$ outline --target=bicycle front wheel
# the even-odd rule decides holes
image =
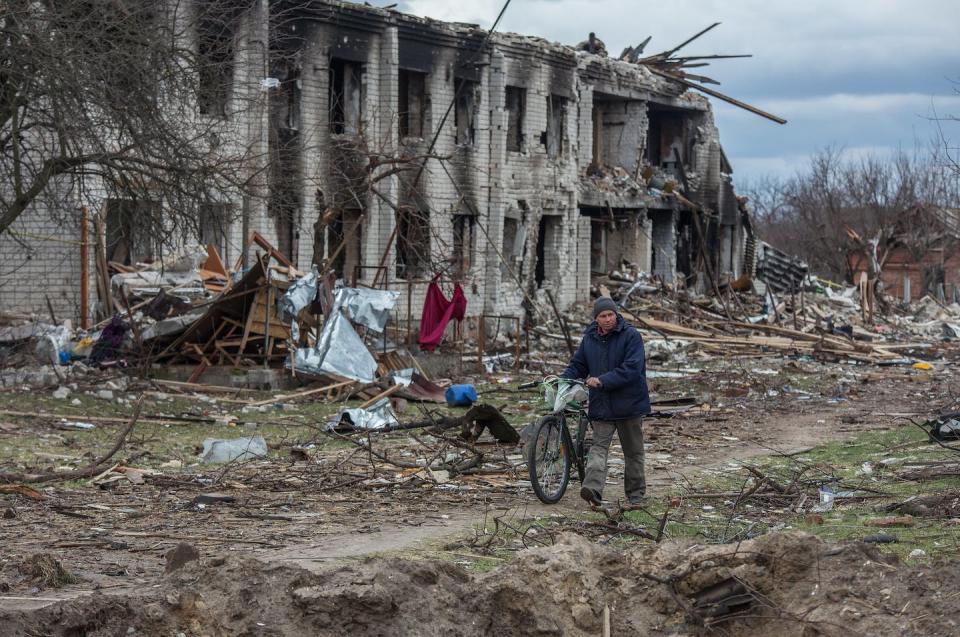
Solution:
[[[562,497],[568,484],[571,459],[571,449],[569,433],[557,417],[552,415],[541,418],[534,426],[527,460],[531,484],[536,495],[543,503],[552,504],[558,502]]]

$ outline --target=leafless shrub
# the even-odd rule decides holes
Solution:
[[[960,203],[960,191],[955,176],[943,168],[931,153],[898,151],[889,157],[867,156],[858,159],[846,158],[840,149],[829,148],[814,155],[805,171],[788,180],[762,179],[746,188],[755,211],[760,236],[772,244],[806,260],[814,271],[836,280],[852,280],[851,249],[869,250],[870,245],[881,247],[870,278],[877,278],[883,266],[883,248],[897,236],[908,241],[912,249],[923,251],[930,237],[929,226],[913,227],[914,233],[904,233],[903,218],[919,205],[953,207]]]

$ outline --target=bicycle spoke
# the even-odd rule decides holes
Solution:
[[[562,443],[562,435],[558,427],[541,427],[536,444],[539,451],[538,455],[537,472],[538,480],[545,493],[552,496],[556,494],[562,486],[564,477],[565,465],[565,449]]]

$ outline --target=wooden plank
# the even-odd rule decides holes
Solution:
[[[251,237],[251,241],[259,246],[263,249],[273,258],[288,268],[289,272],[292,276],[301,276],[301,274],[296,268],[293,263],[277,250],[261,235],[255,231]]]
[[[205,359],[200,362],[191,374],[187,381],[187,382],[191,384],[195,384],[199,379],[203,372],[207,369],[208,365],[208,361]]]
[[[243,351],[246,347],[247,342],[249,338],[253,320],[252,312],[248,312],[245,323],[243,335],[240,344],[240,350]],[[263,288],[259,288],[254,297],[254,304],[263,292]]]
[[[290,328],[278,319],[274,308],[269,308],[264,304],[256,303],[251,310],[248,319],[250,322],[250,333],[259,334],[265,334],[264,326],[267,320],[269,310],[270,327],[269,329],[271,337],[285,339],[290,338]]]
[[[162,379],[151,379],[152,383],[179,389],[184,389],[194,391],[201,391],[211,393],[229,393],[234,394],[240,391],[253,391],[251,390],[246,390],[242,388],[203,384],[199,384]]]
[[[206,246],[207,252],[207,260],[202,264],[201,268],[221,275],[224,279],[229,280],[229,276],[218,251],[213,244],[209,244]]]
[[[239,367],[240,365],[239,358],[235,356],[229,352],[218,342],[215,347],[216,351],[220,354],[221,361],[225,360],[229,361],[232,366]]]
[[[398,391],[404,386],[402,385],[396,384],[381,392],[360,405],[360,409],[365,409],[382,399],[389,396]]]
[[[357,381],[347,380],[338,383],[291,394],[278,395],[265,400],[249,403],[250,406],[259,406],[271,404],[278,402],[296,400],[321,393],[327,392],[354,384]]]
[[[681,326],[677,324],[650,318],[644,318],[636,317],[631,314],[632,319],[652,329],[663,332],[677,335],[694,337],[707,338],[712,336],[710,333]],[[620,312],[626,318],[629,313]]]
[[[224,323],[220,323],[216,328],[210,339],[202,346],[202,351],[209,351],[211,345],[215,342],[218,337],[220,333],[227,325]]]

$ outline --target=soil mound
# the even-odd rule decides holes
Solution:
[[[931,568],[904,567],[863,544],[829,546],[806,534],[779,532],[734,545],[698,545],[688,541],[624,549],[591,543],[576,535],[565,536],[554,546],[523,551],[511,564],[478,576],[447,562],[373,558],[320,574],[288,566],[265,564],[251,559],[217,558],[192,562],[165,577],[160,586],[141,596],[98,595],[33,611],[0,615],[4,635],[266,635],[597,635],[608,615],[613,634],[732,634],[750,636],[956,634],[960,597],[951,594],[960,571],[956,562]]]

